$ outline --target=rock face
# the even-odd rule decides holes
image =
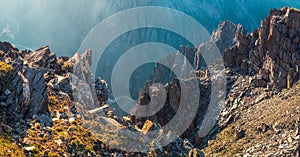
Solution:
[[[195,88],[191,86],[194,85],[191,80],[173,79],[173,81],[168,84],[164,87],[167,94],[166,100],[161,100],[161,102],[165,102],[164,106],[159,112],[148,118],[140,118],[132,116],[134,123],[140,123],[144,124],[146,121],[150,120],[156,122],[161,126],[164,126],[172,120],[178,110],[180,105],[186,105],[194,103],[190,101],[186,102],[183,100],[201,100],[195,103],[199,104],[198,110],[189,129],[185,133],[182,137],[186,138],[190,137],[193,138],[197,137],[196,133],[197,133],[198,126],[202,121],[208,105],[210,100],[210,92],[209,94],[210,89],[209,80],[202,81],[197,82],[199,83],[200,93],[197,93],[197,91],[191,91],[196,93],[194,94],[190,93],[181,97],[181,93],[182,93],[180,85],[184,84],[186,89]],[[139,105],[147,105],[151,102],[155,101],[152,95],[151,87],[149,87],[150,83],[141,93],[138,102]],[[187,109],[179,111],[185,115],[190,115],[190,111],[191,109],[187,106],[183,108]],[[137,114],[134,112],[139,112],[139,108],[134,109],[131,114]],[[194,96],[194,98],[190,98],[190,96]],[[183,98],[187,96],[189,98]],[[156,104],[150,104],[151,106]],[[201,97],[199,98],[196,97]]]
[[[29,63],[33,63],[33,66],[36,67],[49,68],[50,66],[48,60],[49,62],[50,50],[48,46],[47,46],[36,50],[37,51],[32,52],[27,55],[26,54],[26,59],[28,62]]]
[[[266,54],[264,62],[260,63],[264,66],[262,68],[267,70],[267,74],[269,74],[269,78],[271,82],[276,84],[281,87],[287,87],[288,81],[291,85],[299,79],[299,71],[300,61],[299,63],[300,55],[300,47],[299,43],[300,33],[299,34],[300,26],[300,16],[299,11],[289,8],[284,8],[280,10],[274,10],[270,12],[271,16],[270,18],[266,18],[262,23],[262,26],[259,31],[258,43],[258,51],[262,52],[263,50]]]
[[[300,25],[299,18],[300,14],[296,9],[288,8],[283,8],[280,10],[271,10],[270,15],[263,20],[259,29],[254,31],[253,33],[242,36],[238,39],[236,44],[232,46],[224,52],[224,61],[227,66],[239,67],[242,73],[249,75],[255,75],[267,83],[270,83],[278,89],[286,88],[289,84],[291,85],[299,79],[299,41],[299,33]]]
[[[1,42],[1,51],[5,52],[1,60],[7,62],[13,66],[13,77],[9,83],[11,92],[5,93],[1,95],[7,100],[3,100],[7,105],[8,108],[17,113],[23,118],[30,117],[39,112],[41,112],[47,109],[47,100],[48,102],[47,93],[47,85],[45,80],[44,75],[48,70],[46,68],[49,63],[49,59],[50,51],[48,47],[41,48],[33,52],[20,52],[8,43]]]
[[[88,50],[83,53],[84,54],[75,53],[75,55],[69,60],[73,65],[73,71],[69,76],[74,98],[74,101],[78,102],[84,106],[87,110],[91,110],[97,108],[101,107],[100,106],[105,104],[108,99],[110,93],[108,89],[108,87],[105,81],[100,78],[94,79],[94,75],[92,73],[90,69],[90,67],[92,64],[92,50]]]
[[[47,103],[48,99],[47,94],[47,87],[46,82],[44,78],[44,73],[47,71],[43,71],[39,69],[33,69],[29,68],[25,70],[23,83],[23,87],[24,86],[22,94],[24,99],[23,98],[24,101],[18,103],[23,103],[23,105],[28,105],[25,103],[29,101],[29,102],[28,106],[22,106],[21,109],[21,114],[25,116],[26,117],[30,117],[39,112],[41,112],[47,110]],[[18,99],[21,100],[23,99]]]
[[[196,137],[197,126],[201,125],[202,118],[206,113],[207,106],[210,100],[210,78],[206,63],[201,53],[205,52],[215,43],[223,56],[224,65],[226,69],[227,85],[227,95],[225,103],[221,105],[225,109],[221,112],[220,119],[220,125],[224,127],[235,119],[238,113],[234,113],[236,108],[245,107],[249,104],[254,105],[272,96],[285,88],[289,87],[294,83],[299,80],[299,74],[300,36],[299,32],[300,28],[300,11],[290,8],[283,8],[279,10],[271,10],[270,15],[263,20],[259,29],[249,33],[239,24],[237,25],[227,21],[222,22],[217,30],[213,32],[211,40],[195,48],[182,46],[176,54],[168,56],[161,61],[171,68],[157,64],[150,79],[147,83],[145,87],[140,93],[138,104],[145,105],[150,102],[151,92],[150,86],[155,83],[167,84],[164,87],[167,93],[167,96],[164,108],[153,116],[146,118],[138,118],[132,115],[132,119],[135,124],[142,125],[148,119],[163,126],[169,122],[173,117],[180,101],[180,95],[181,91],[180,86],[174,78],[178,77],[182,79],[186,79],[194,77],[198,77],[201,91],[206,91],[200,95],[200,107],[197,115],[190,127],[181,137],[188,138],[196,145],[201,145],[202,141]],[[184,69],[184,60],[178,59],[179,53],[186,57],[193,67],[192,71],[181,71],[177,69]],[[176,76],[173,71],[180,71],[180,76]],[[136,108],[133,113],[138,112]]]
[[[247,33],[245,29],[239,24],[237,25],[229,21],[225,21],[220,24],[219,25],[217,30],[212,33],[211,41],[215,42],[218,47],[219,47],[220,51],[220,52],[224,52],[227,48],[235,44],[239,41],[239,38]]]
[[[54,91],[61,95],[65,95],[79,103],[86,109],[93,109],[101,106],[99,102],[98,104],[97,96],[101,104],[105,104],[108,98],[109,94],[105,81],[101,80],[96,83],[97,94],[95,88],[95,82],[89,69],[91,64],[91,57],[92,53],[90,49],[81,55],[77,53],[71,58],[65,57],[57,58],[55,54],[51,52],[48,46],[40,48],[32,52],[28,51],[20,52],[9,43],[5,42],[0,42],[0,51],[1,56],[0,60],[1,66],[0,71],[1,69],[0,104],[6,110],[12,112],[23,119],[31,118],[36,114],[45,113],[48,109],[48,95],[49,91]],[[9,121],[8,119],[3,121]]]

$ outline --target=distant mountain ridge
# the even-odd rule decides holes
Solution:
[[[0,33],[6,29],[5,34],[0,35],[0,41],[8,41],[12,43],[33,49],[37,48],[41,45],[49,45],[54,52],[59,52],[58,56],[71,55],[78,50],[80,44],[89,31],[98,23],[107,17],[119,11],[141,6],[159,6],[172,8],[183,12],[194,18],[199,22],[211,33],[222,20],[229,20],[235,23],[241,23],[249,32],[260,25],[260,21],[263,17],[268,15],[268,11],[272,8],[279,8],[286,6],[299,8],[300,4],[298,1],[280,0],[267,0],[263,1],[257,0],[198,0],[179,1],[169,0],[162,1],[156,0],[129,0],[125,1],[119,0],[112,1],[108,0],[92,0],[87,2],[83,0],[77,1],[68,0],[59,2],[45,1],[39,1],[37,4],[35,0],[21,1],[13,0],[8,1],[1,1],[0,6],[3,6],[0,12]],[[177,21],[178,19],[173,19]]]

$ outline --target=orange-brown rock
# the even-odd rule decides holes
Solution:
[[[151,132],[151,129],[154,129],[155,125],[152,121],[148,120],[147,119],[143,126],[141,130],[142,133],[146,135],[150,130]]]

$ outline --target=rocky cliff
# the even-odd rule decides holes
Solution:
[[[194,69],[188,73],[192,73],[184,79],[199,77],[200,93],[201,102],[197,112],[198,113],[190,127],[181,137],[189,139],[194,145],[201,147],[205,147],[205,141],[210,138],[213,138],[218,132],[237,120],[243,112],[250,106],[257,104],[266,99],[270,98],[279,93],[281,93],[282,89],[291,88],[293,84],[299,80],[299,57],[300,52],[299,41],[299,35],[300,26],[299,21],[300,12],[296,9],[286,7],[279,10],[274,9],[270,11],[270,15],[263,20],[259,29],[255,30],[251,33],[247,33],[245,29],[240,24],[236,25],[226,20],[220,24],[218,29],[213,32],[211,40],[197,47],[181,47],[175,55],[169,56],[161,61],[165,63],[170,67],[181,65],[179,68],[184,69],[183,64],[178,64],[177,60],[178,53],[183,54],[192,65]],[[210,78],[206,63],[202,55],[212,43],[216,44],[223,56],[227,80],[226,101],[220,105],[222,109],[218,122],[211,132],[205,137],[197,138],[197,130],[201,124],[203,115],[205,115],[208,104],[210,100],[210,88],[209,82]],[[151,88],[149,88],[152,83],[164,83],[169,82],[165,87],[167,94],[166,102],[164,108],[153,116],[146,118],[140,118],[132,117],[134,122],[138,124],[150,120],[158,123],[163,126],[172,118],[174,114],[180,103],[180,95],[181,91],[176,82],[172,78],[178,77],[168,68],[160,64],[157,64],[149,81],[141,92],[137,103],[143,105],[150,101],[151,93]],[[293,146],[286,149],[292,150],[287,152],[291,155],[296,148]]]
[[[160,64],[156,65],[151,77],[140,94],[137,102],[138,106],[132,109],[132,115],[119,117],[107,102],[110,93],[106,82],[98,76],[97,80],[90,71],[92,51],[88,50],[82,54],[77,53],[72,57],[56,57],[55,53],[51,52],[48,46],[32,51],[20,51],[7,42],[0,42],[0,142],[0,156],[203,156],[202,150],[206,155],[225,156],[232,156],[237,155],[252,156],[271,155],[269,156],[299,155],[299,93],[299,84],[300,34],[300,10],[285,7],[279,10],[271,10],[270,15],[263,20],[259,29],[249,33],[239,24],[237,25],[227,21],[222,22],[212,35],[211,40],[196,47],[183,46],[174,54],[167,57],[162,60],[170,69]],[[162,128],[172,121],[179,111],[182,116],[171,127],[180,129],[182,121],[189,124],[187,119],[191,116],[192,120],[186,131],[179,136],[172,130],[165,136],[150,141],[146,135],[153,130],[164,132]],[[215,96],[222,98],[223,94],[225,99],[217,105],[220,110],[216,121],[205,136],[198,136],[205,117],[210,112],[209,104]],[[201,55],[214,48],[215,44],[223,56],[224,66],[219,61],[210,67]],[[223,66],[227,82],[224,90],[212,94],[215,77],[222,73]],[[156,149],[148,152],[132,153],[116,149],[114,146],[125,147],[130,145],[137,149],[142,146],[139,142]],[[133,115],[150,109],[159,102],[164,102],[162,109],[153,115],[146,117],[139,117]],[[171,143],[162,148],[158,145],[168,138],[173,139]],[[193,66],[189,71],[181,70],[186,68],[186,60]],[[132,136],[125,129],[138,132],[140,136]],[[190,105],[195,103],[199,106],[195,111]],[[152,106],[148,106],[148,102],[156,102]],[[165,90],[165,97],[160,97]],[[155,83],[164,84],[151,86]]]
[[[91,51],[89,50],[82,55],[76,54],[72,58],[66,57],[56,57],[55,53],[51,52],[48,46],[32,51],[20,51],[7,42],[0,42],[0,72],[1,83],[0,94],[0,121],[1,125],[0,129],[1,151],[0,156],[91,156],[118,153],[122,153],[111,148],[94,136],[92,134],[83,121],[85,113],[82,113],[93,107],[99,107],[105,103],[108,98],[109,93],[105,81],[98,79],[94,80],[89,69],[90,63]],[[104,116],[106,116],[102,110]]]

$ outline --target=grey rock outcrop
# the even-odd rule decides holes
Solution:
[[[219,24],[218,29],[213,32],[212,34],[211,41],[216,43],[216,44],[220,50],[220,52],[224,52],[227,48],[237,43],[238,42],[240,37],[244,35],[246,35],[247,31],[243,28],[241,24],[239,24],[237,25],[229,21],[223,21],[223,22]]]
[[[35,114],[47,110],[47,100],[48,102],[47,93],[47,85],[45,80],[44,75],[47,71],[46,66],[48,63],[48,59],[50,52],[49,48],[45,47],[29,53],[25,52],[20,52],[11,45],[9,43],[1,42],[1,50],[6,53],[2,59],[6,60],[10,60],[9,64],[13,66],[14,73],[10,83],[12,89],[13,89],[11,93],[7,94],[6,99],[6,104],[8,104],[8,107],[25,118],[27,117],[31,117]]]
[[[69,60],[73,65],[73,72],[70,76],[70,82],[72,86],[74,101],[78,102],[83,105],[85,109],[90,110],[101,107],[100,106],[96,96],[94,83],[95,85],[94,77],[91,71],[90,72],[90,67],[92,63],[92,58],[91,60],[92,54],[92,50],[88,50],[83,53],[84,54],[75,53],[75,55]]]
[[[48,46],[44,47],[43,47],[36,50],[32,52],[27,55],[26,54],[26,59],[29,64],[34,64],[31,66],[35,67],[48,68],[50,68],[49,62],[48,62],[50,54],[50,50]]]

